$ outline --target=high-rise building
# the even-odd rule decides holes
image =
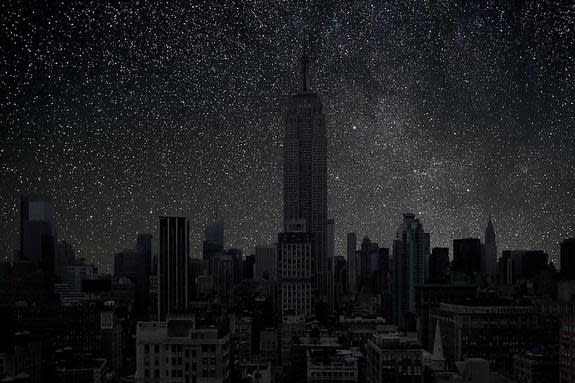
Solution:
[[[277,248],[275,244],[274,245],[262,246],[256,246],[255,251],[255,266],[254,279],[258,281],[267,280],[275,281],[277,277]]]
[[[311,315],[312,282],[312,243],[313,239],[312,235],[305,230],[305,225],[301,225],[301,230],[294,230],[292,226],[287,226],[289,231],[278,234],[278,271],[280,283],[281,317],[294,316],[305,317]]]
[[[301,61],[301,87],[297,94],[291,97],[289,103],[286,115],[283,162],[284,233],[287,229],[287,223],[293,220],[305,219],[308,232],[313,235],[312,252],[312,272],[318,299],[328,302],[331,296],[332,280],[331,267],[328,256],[327,229],[327,149],[326,124],[319,95],[311,90],[308,71],[309,59],[304,55]]]
[[[575,280],[575,238],[570,238],[562,241],[560,247],[560,270],[561,274],[564,279]]]
[[[141,253],[146,264],[146,272],[149,276],[152,270],[152,239],[153,237],[151,233],[138,233],[136,240],[136,250]]]
[[[210,259],[212,266],[212,273],[213,287],[222,303],[227,304],[231,303],[232,299],[234,282],[234,266],[232,257],[229,255],[218,255]]]
[[[356,234],[354,233],[347,233],[347,256],[348,278],[348,289],[349,293],[354,294],[357,290],[357,285],[356,278],[357,280],[356,250],[357,252]]]
[[[256,254],[250,254],[245,257],[242,263],[242,279],[251,280],[254,278],[255,255]]]
[[[508,283],[510,284],[514,283],[518,280],[525,280],[534,278],[546,269],[548,265],[548,254],[547,254],[541,250],[503,250],[501,260],[503,263],[503,272],[508,275]]]
[[[233,269],[233,281],[234,285],[240,283],[242,279],[242,263],[243,253],[242,249],[233,248],[229,248],[224,251],[224,255],[228,256],[231,260]]]
[[[55,275],[62,281],[65,278],[67,266],[73,265],[75,261],[75,253],[73,248],[71,244],[66,241],[58,241],[56,247],[55,259],[54,270]]]
[[[415,294],[415,287],[425,282],[427,260],[429,255],[430,243],[430,235],[424,231],[423,226],[419,220],[415,218],[414,214],[409,213],[403,215],[403,221],[398,228],[393,245],[392,272],[393,308],[394,320],[399,327],[405,329],[411,329],[415,327],[415,320],[414,316],[416,307]]]
[[[429,282],[434,283],[441,283],[446,281],[449,264],[449,248],[434,247],[429,258],[429,273],[428,278]]]
[[[54,217],[54,209],[51,199],[41,195],[32,194],[21,197],[20,212],[20,259],[28,260],[45,269],[50,273],[54,272],[55,255],[56,247],[56,231]]]
[[[453,240],[453,255],[452,270],[458,272],[463,273],[470,276],[481,271],[481,241],[477,238],[466,238],[464,239],[457,239]]]
[[[488,275],[492,276],[497,273],[497,249],[495,232],[491,217],[490,215],[485,232],[485,236],[483,248],[483,255],[481,267],[481,270],[484,275]]]
[[[225,226],[223,217],[216,213],[216,218],[205,226],[205,233],[202,250],[203,259],[208,261],[208,271],[211,275],[213,263],[209,261],[214,257],[223,254],[224,248],[224,232]]]
[[[379,266],[379,247],[377,243],[370,241],[366,235],[362,241],[360,251],[360,258],[361,265],[360,282],[362,291],[372,293],[374,285],[374,276]]]
[[[224,218],[217,214],[216,213],[216,218],[211,222],[208,223],[205,228],[205,241],[217,244],[224,248],[224,237],[225,225]]]
[[[328,283],[327,290],[329,294],[328,298],[328,302],[333,305],[335,301],[335,275],[335,226],[334,219],[328,219],[327,224],[327,252],[328,272],[329,270],[328,279]]]
[[[167,314],[177,314],[186,310],[188,306],[188,302],[189,282],[188,278],[189,264],[189,220],[185,217],[160,217],[159,226],[160,240],[158,265],[159,288],[158,295],[158,315],[160,321],[164,321]]]
[[[347,263],[345,257],[341,256],[334,257],[334,303],[337,304],[343,302],[343,299],[347,290]]]

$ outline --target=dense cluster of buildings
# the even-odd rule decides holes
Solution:
[[[560,273],[543,250],[498,250],[494,225],[490,217],[483,238],[454,239],[450,258],[449,247],[431,247],[431,237],[415,214],[405,213],[389,248],[349,232],[345,256],[335,254],[334,223],[327,215],[327,147],[325,118],[318,94],[310,89],[307,57],[302,58],[300,91],[289,100],[284,141],[283,227],[274,243],[257,245],[252,255],[225,245],[225,220],[219,215],[206,225],[201,254],[190,254],[190,225],[187,217],[159,216],[157,233],[139,233],[132,248],[115,254],[113,275],[102,274],[94,265],[75,256],[71,243],[58,240],[52,201],[40,195],[23,196],[20,205],[20,250],[11,263],[0,266],[0,382],[129,382],[146,383],[309,382],[375,383],[394,382],[502,382],[533,383],[575,382],[575,239],[565,239],[560,245]]]

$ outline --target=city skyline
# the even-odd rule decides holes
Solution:
[[[0,98],[0,381],[111,383],[459,383],[575,383],[575,83],[571,69],[575,69],[575,4],[529,0],[498,2],[379,0],[311,0],[215,2],[33,3],[15,0],[0,5]]]
[[[80,255],[110,269],[114,252],[131,245],[137,232],[154,230],[158,215],[184,215],[190,217],[192,255],[200,256],[203,227],[219,207],[227,221],[226,244],[249,251],[257,244],[272,243],[281,227],[281,148],[285,102],[297,87],[302,31],[309,33],[313,88],[321,92],[329,131],[328,216],[335,218],[337,255],[345,255],[345,234],[352,231],[390,247],[402,213],[415,212],[432,235],[432,246],[450,246],[453,238],[482,237],[488,216],[494,216],[499,249],[543,249],[557,260],[560,240],[574,235],[573,182],[574,161],[572,149],[573,87],[566,69],[572,64],[565,25],[545,22],[554,14],[568,9],[534,8],[529,2],[510,5],[441,8],[397,2],[377,7],[362,2],[352,5],[292,4],[279,13],[276,8],[245,4],[231,20],[217,4],[203,9],[166,6],[144,23],[149,7],[70,8],[65,4],[52,9],[19,9],[17,4],[3,4],[2,20],[8,31],[2,84],[8,91],[0,104],[4,118],[0,148],[1,200],[0,257],[10,259],[17,248],[18,195],[34,191],[50,196],[55,204],[58,237],[69,241]],[[134,36],[113,23],[116,16],[140,33]],[[203,28],[226,31],[214,37],[199,33]],[[47,42],[56,41],[68,50],[60,54]],[[46,18],[27,21],[44,11]],[[149,30],[148,25],[157,25],[162,32]],[[170,19],[176,28],[163,28]],[[242,63],[231,71],[229,62]],[[102,20],[110,31],[97,27]]]

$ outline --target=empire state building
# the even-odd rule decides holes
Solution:
[[[316,298],[331,304],[333,299],[332,288],[332,260],[328,257],[327,243],[327,146],[325,117],[319,95],[310,89],[309,70],[309,59],[304,55],[301,60],[301,81],[299,91],[289,99],[286,116],[283,161],[284,182],[283,186],[284,210],[284,231],[288,231],[288,224],[293,220],[305,221],[306,231],[312,234],[312,270],[313,282]]]

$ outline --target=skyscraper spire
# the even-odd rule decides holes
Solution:
[[[485,234],[485,240],[483,252],[482,269],[483,273],[487,275],[493,275],[496,273],[497,261],[497,252],[496,237],[491,215],[489,215],[488,223],[486,227]]]

